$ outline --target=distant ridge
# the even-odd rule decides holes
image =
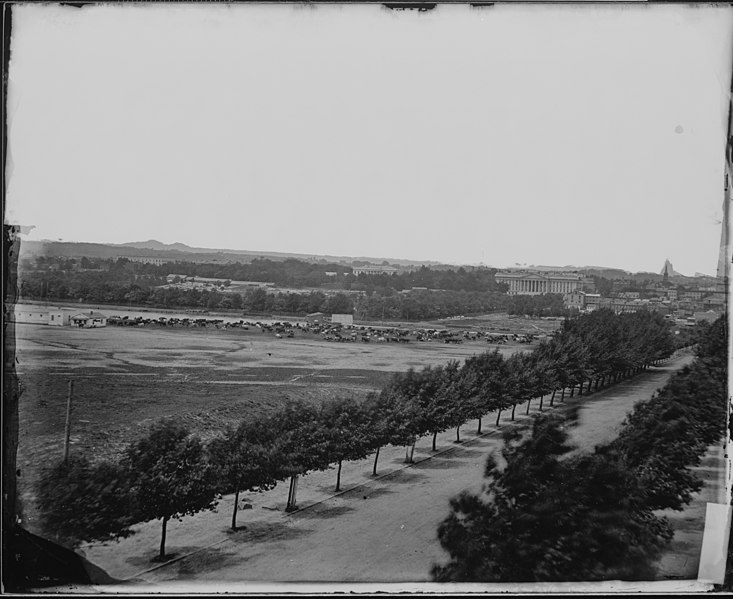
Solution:
[[[484,264],[459,264],[434,261],[362,256],[346,256],[322,255],[268,251],[219,249],[194,247],[178,242],[168,244],[152,239],[145,241],[139,241],[114,244],[44,240],[39,241],[25,240],[21,242],[21,254],[25,256],[38,255],[73,257],[87,256],[107,259],[121,257],[142,257],[161,258],[173,261],[183,261],[220,263],[235,262],[248,263],[257,258],[265,258],[277,261],[295,259],[311,262],[322,262],[355,266],[366,264],[382,265],[383,261],[395,266],[416,267],[425,266],[437,270],[455,269],[462,267],[469,269],[482,268],[497,268],[497,270],[533,270],[563,272],[577,272],[587,276],[601,276],[605,278],[614,279],[647,275],[653,279],[663,276],[650,272],[633,273],[623,269],[598,266],[581,266],[567,265],[561,266],[516,264],[502,269]],[[673,277],[690,278],[673,271]],[[695,272],[695,276],[710,277]]]
[[[33,241],[22,241],[21,250],[22,254],[49,255],[71,257],[81,256],[105,258],[128,257],[133,256],[166,258],[172,260],[189,261],[236,262],[250,262],[255,258],[267,258],[275,260],[283,260],[291,258],[307,261],[320,261],[349,264],[360,262],[379,264],[386,261],[393,265],[416,266],[454,267],[437,261],[420,261],[394,258],[358,257],[306,254],[282,252],[201,248],[192,247],[182,243],[167,244],[154,240],[113,244],[43,240]]]
[[[154,240],[147,240],[149,241],[137,242],[131,242],[120,244],[107,244],[112,246],[129,247],[140,249],[146,249],[164,251],[175,250],[173,251],[194,252],[201,253],[216,252],[221,251],[216,249],[194,248],[185,244],[176,242],[177,243],[167,244]]]

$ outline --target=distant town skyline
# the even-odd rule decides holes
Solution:
[[[440,262],[450,264],[595,266],[658,274],[666,258],[684,275],[716,273],[723,215],[724,161],[731,69],[733,10],[730,6],[634,5],[498,5],[481,9],[463,5],[439,5],[429,12],[394,11],[379,5],[87,5],[80,7],[49,5],[14,5],[8,95],[8,141],[6,222],[34,227],[24,238],[117,244],[150,239],[199,247]]]

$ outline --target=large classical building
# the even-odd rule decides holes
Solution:
[[[352,270],[354,275],[367,274],[365,275],[384,274],[390,275],[398,273],[398,269],[390,266],[355,266]]]
[[[509,286],[508,295],[538,295],[547,293],[562,294],[572,293],[581,290],[583,286],[583,279],[581,275],[569,273],[535,272],[529,271],[505,271],[496,273],[495,280],[499,283],[505,283]]]

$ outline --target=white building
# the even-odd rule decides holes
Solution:
[[[495,280],[499,283],[506,283],[509,287],[507,295],[539,295],[548,293],[559,294],[566,294],[573,293],[582,289],[583,284],[581,276],[576,274],[531,272],[527,271],[513,272],[506,271],[495,274]]]
[[[338,323],[347,326],[353,325],[353,314],[333,314],[330,321],[334,324]]]
[[[148,264],[153,264],[159,266],[169,262],[173,262],[173,259],[167,258],[154,257],[142,256],[118,256],[117,259],[125,258],[131,262],[134,262]]]
[[[75,310],[71,310],[67,308],[49,308],[48,324],[52,326],[71,326],[71,318],[76,312]]]
[[[48,324],[49,318],[49,311],[46,307],[30,305],[15,305],[13,311],[15,323]]]
[[[82,328],[93,328],[106,327],[107,323],[107,316],[98,312],[91,311],[88,313],[78,313],[70,317],[71,326]]]
[[[367,274],[367,275],[380,274],[384,274],[391,275],[397,273],[398,269],[393,267],[387,266],[361,266],[359,267],[353,267],[352,270],[354,275]]]

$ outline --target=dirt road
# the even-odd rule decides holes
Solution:
[[[351,490],[335,496],[332,491],[335,480],[334,471],[313,473],[302,479],[299,491],[300,511],[287,515],[283,510],[287,495],[287,484],[266,493],[246,497],[253,507],[240,512],[239,523],[247,528],[234,533],[227,530],[232,498],[225,496],[218,513],[200,514],[169,526],[168,551],[184,558],[150,570],[159,538],[159,523],[142,524],[137,535],[117,543],[86,547],[86,557],[116,577],[155,583],[178,581],[238,582],[245,581],[366,581],[370,582],[429,581],[431,564],[447,559],[436,538],[437,526],[448,515],[450,498],[464,489],[479,490],[486,456],[501,447],[500,431],[485,425],[489,432],[477,438],[474,421],[462,430],[463,444],[454,445],[455,430],[438,436],[439,453],[431,453],[429,437],[418,442],[415,458],[421,462],[405,468],[403,448],[381,450],[380,473],[392,473],[377,479],[371,477],[372,458],[344,465],[342,487]],[[583,403],[573,439],[587,449],[611,437],[635,402],[648,398],[673,372],[691,360],[685,356],[612,388],[569,400],[565,404]],[[523,410],[517,409],[517,421],[527,420]],[[503,417],[501,428],[509,426],[508,414]],[[537,411],[536,400],[529,416]]]

